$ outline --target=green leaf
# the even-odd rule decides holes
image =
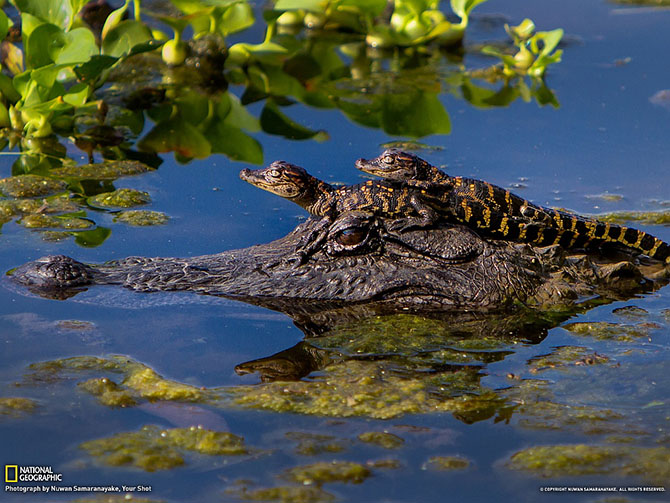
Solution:
[[[243,30],[253,25],[255,21],[252,7],[246,3],[237,3],[225,10],[222,16],[221,22],[219,25],[219,30],[224,37]]]
[[[26,67],[31,68],[37,68],[55,62],[49,53],[53,40],[55,44],[60,44],[64,35],[64,31],[54,24],[44,23],[35,28],[25,42]]]
[[[513,56],[505,54],[496,48],[492,46],[485,46],[481,48],[481,53],[487,55],[495,56],[502,60],[505,65],[512,68],[515,66],[515,60]]]
[[[139,43],[133,46],[129,53],[123,57],[125,58],[133,56],[139,54],[152,51],[156,49],[161,47],[166,41],[161,41],[152,39],[145,42]]]
[[[173,101],[179,111],[180,117],[192,124],[197,126],[203,123],[208,116],[210,101],[207,97],[196,93],[194,90],[179,97]]]
[[[267,65],[262,67],[258,66],[249,67],[248,73],[249,79],[253,87],[255,87],[271,95],[287,97],[292,96],[301,99],[305,92],[305,88],[298,80],[282,71],[282,69],[276,66]]]
[[[218,121],[207,128],[206,136],[212,146],[212,152],[223,153],[234,160],[257,164],[263,164],[263,152],[261,144],[254,138],[243,132],[240,128],[222,121]]]
[[[99,50],[96,44],[94,35],[88,28],[77,28],[64,34],[62,41],[55,42],[53,39],[49,48],[50,55],[56,64],[69,64],[86,62],[93,56],[99,54]]]
[[[225,116],[219,115],[219,117],[224,118],[224,122],[227,124],[234,125],[247,131],[254,132],[260,131],[261,127],[259,119],[254,116],[241,104],[239,99],[234,95],[228,92],[229,100],[229,108]]]
[[[106,55],[93,55],[89,61],[75,67],[74,71],[80,81],[87,82],[94,81],[106,70],[112,67],[118,60],[118,58]]]
[[[6,36],[8,32],[9,28],[9,20],[4,12],[5,11],[0,10],[0,40],[3,40]]]
[[[80,107],[85,104],[90,94],[91,90],[87,84],[83,83],[79,83],[74,85],[69,89],[67,93],[63,95],[63,100],[67,103],[76,107]]]
[[[368,16],[375,17],[382,13],[387,4],[387,0],[341,0],[338,2],[338,7],[352,7],[359,11],[363,14]]]
[[[45,22],[53,24],[65,30],[70,27],[76,12],[73,13],[71,5],[69,1],[57,0],[14,0],[15,5],[21,13],[27,13],[40,19]]]
[[[152,40],[152,34],[148,27],[139,21],[131,20],[127,20],[122,22],[110,31],[107,35],[102,44],[102,54],[109,55],[115,57],[119,57],[130,54],[133,48],[138,45]]]
[[[240,52],[241,53],[249,54],[257,61],[271,65],[280,65],[288,53],[288,50],[284,47],[278,44],[271,42],[265,42],[261,44],[238,43],[231,46],[230,53]]]
[[[539,32],[535,35],[534,39],[539,40],[537,39],[544,41],[544,46],[541,51],[540,56],[546,56],[550,54],[558,44],[563,36],[564,31],[560,28],[547,32]]]
[[[34,29],[45,22],[42,20],[28,13],[21,13],[21,29],[24,42],[30,35]]]
[[[478,5],[485,2],[487,0],[451,0],[451,7],[454,13],[463,19],[467,18],[472,10]]]
[[[90,0],[69,0],[71,8],[71,10],[75,16],[76,16],[89,1]]]
[[[553,54],[549,56],[540,56],[528,70],[528,74],[532,76],[539,77],[543,75],[546,71],[546,67],[550,64],[556,63],[561,61],[562,54],[562,50],[558,50]]]
[[[92,248],[100,245],[110,236],[112,232],[109,228],[102,227],[98,227],[91,230],[67,232],[71,235],[75,237],[75,243],[83,247]]]
[[[212,6],[202,5],[205,3],[201,0],[170,0],[172,4],[184,13],[189,15],[207,10],[210,11],[212,10]]]
[[[477,86],[466,80],[462,83],[461,91],[464,99],[473,105],[480,108],[503,107],[507,106],[518,98],[519,94],[517,87],[508,85],[504,85],[500,90],[493,90]]]
[[[275,10],[296,10],[301,9],[313,12],[324,12],[327,4],[326,0],[277,0],[274,6]]]
[[[207,158],[211,153],[211,145],[199,130],[178,116],[155,125],[153,129],[143,138],[137,144],[138,148],[143,151],[157,153],[173,151],[187,158]]]
[[[16,103],[21,97],[14,87],[12,80],[10,77],[0,72],[0,91],[6,100],[12,103]]]
[[[559,108],[560,105],[553,92],[546,86],[545,82],[541,79],[537,79],[535,87],[533,90],[533,94],[537,102],[540,106],[544,106],[548,104],[555,108]]]
[[[295,140],[300,140],[313,138],[318,139],[328,139],[323,137],[326,133],[322,131],[316,131],[308,128],[297,123],[282,113],[277,105],[273,101],[268,100],[261,113],[260,121],[262,129],[267,133],[281,136]],[[316,136],[321,134],[321,138]]]
[[[390,94],[383,96],[383,101],[381,125],[384,131],[390,134],[401,136],[420,137],[436,134],[449,134],[451,130],[450,118],[446,110],[435,93],[417,91],[413,96],[406,94]]]
[[[36,68],[52,63],[65,64],[83,63],[99,52],[92,32],[86,28],[78,28],[66,33],[54,24],[44,23],[35,28],[31,33],[26,42],[26,62],[29,67]]]
[[[113,11],[108,15],[101,32],[101,38],[104,40],[110,30],[117,26],[121,23],[130,3],[130,0],[125,0],[124,5],[117,9]]]

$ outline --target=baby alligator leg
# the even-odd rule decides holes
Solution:
[[[294,262],[298,265],[302,265],[306,260],[310,256],[319,248],[327,237],[329,228],[333,221],[333,219],[329,216],[324,216],[315,227],[300,243],[296,248],[295,255],[288,257],[288,262]]]
[[[524,205],[520,207],[520,212],[522,216],[539,223],[546,225],[554,226],[553,219],[550,214],[535,206]]]
[[[421,201],[419,199],[415,194],[410,196],[409,204],[419,216],[399,218],[394,221],[389,227],[390,230],[401,232],[412,229],[429,227],[439,220],[439,216],[432,208]]]

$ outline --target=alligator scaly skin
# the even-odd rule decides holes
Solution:
[[[646,232],[636,229],[603,222],[590,218],[536,205],[502,188],[484,181],[462,177],[452,177],[413,154],[395,150],[387,150],[377,158],[369,160],[359,159],[356,164],[357,169],[394,181],[403,182],[420,192],[419,198],[428,204],[439,213],[452,215],[455,219],[477,229],[508,240],[524,242],[540,246],[558,244],[567,249],[580,248],[608,243],[620,245],[643,253],[653,258],[670,263],[670,245]]]

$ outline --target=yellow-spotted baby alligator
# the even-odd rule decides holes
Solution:
[[[418,198],[443,215],[451,215],[477,229],[510,240],[515,240],[540,245],[558,244],[569,249],[611,243],[639,251],[653,258],[670,263],[670,245],[643,231],[608,223],[558,210],[538,206],[502,188],[480,180],[450,176],[413,154],[396,150],[388,150],[372,160],[360,159],[356,162],[356,167],[365,172],[393,181],[405,183],[419,192]]]
[[[398,184],[388,182],[371,180],[358,185],[335,187],[312,176],[299,166],[283,161],[275,161],[267,167],[257,170],[244,169],[240,173],[240,178],[258,187],[290,200],[301,206],[311,214],[333,220],[339,215],[348,211],[359,211],[386,217],[406,217],[396,220],[397,227],[424,227],[435,222],[439,217],[430,206],[419,201],[414,191],[400,191]]]
[[[258,187],[295,202],[313,215],[324,217],[322,228],[346,211],[357,211],[394,219],[389,226],[391,230],[405,230],[411,228],[422,228],[435,223],[443,216],[434,210],[431,201],[423,202],[419,196],[421,191],[407,185],[384,181],[370,180],[357,185],[334,187],[312,176],[300,167],[284,161],[275,161],[264,169],[254,170],[245,169],[240,172],[240,178]],[[481,213],[486,210],[484,205],[473,200],[467,210],[459,205],[453,215],[454,219],[462,223],[467,223],[468,212],[473,211]],[[506,226],[522,228],[528,225],[528,219],[518,219],[514,217],[508,217]],[[499,237],[505,237],[503,233],[498,231],[501,226],[491,227],[491,233]]]

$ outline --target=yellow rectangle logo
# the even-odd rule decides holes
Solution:
[[[8,483],[14,483],[18,482],[18,465],[5,465],[5,482]],[[12,474],[13,471],[13,476]]]

